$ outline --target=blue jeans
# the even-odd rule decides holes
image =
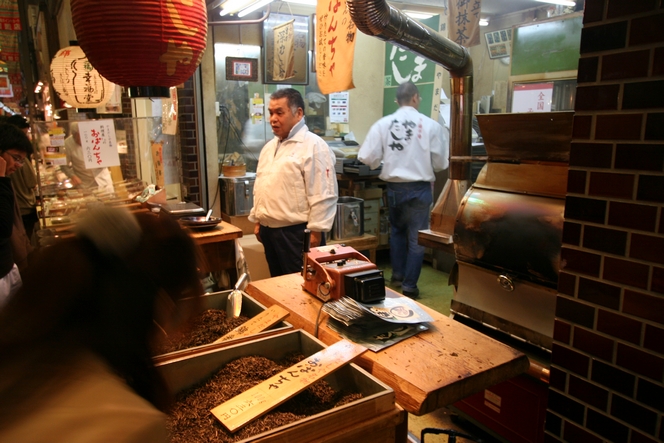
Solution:
[[[390,254],[392,266],[392,279],[401,280],[403,291],[413,291],[417,289],[417,282],[420,274],[424,256],[425,247],[418,244],[418,231],[429,228],[430,211],[433,198],[432,193],[431,182],[410,182],[408,183],[387,183],[387,194],[389,209],[389,219],[391,227],[390,236]]]

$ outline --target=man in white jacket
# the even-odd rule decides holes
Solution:
[[[446,129],[437,122],[417,111],[421,100],[417,87],[411,82],[404,82],[397,88],[396,97],[399,107],[396,112],[381,119],[372,126],[358,153],[358,160],[374,169],[383,164],[379,178],[387,182],[387,191],[390,227],[390,256],[393,270],[391,280],[395,286],[401,286],[403,294],[416,299],[420,293],[417,286],[424,255],[424,247],[418,244],[418,231],[429,228],[430,210],[433,198],[432,191],[432,184],[435,180],[434,173],[448,168],[449,136]]]
[[[278,90],[271,95],[269,106],[270,122],[275,138],[269,141],[262,150],[259,158],[254,189],[254,204],[248,219],[255,223],[254,232],[264,247],[271,277],[302,271],[302,255],[305,228],[311,230],[311,247],[325,244],[324,233],[331,229],[335,218],[338,192],[335,170],[335,156],[325,141],[309,131],[304,120],[304,102],[300,93],[292,87]]]

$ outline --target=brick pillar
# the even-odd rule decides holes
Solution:
[[[200,187],[201,179],[200,171],[201,167],[198,152],[198,145],[196,123],[194,90],[193,79],[188,79],[182,88],[178,87],[178,112],[179,138],[181,157],[181,162],[182,172],[181,181],[183,188],[183,200],[193,202],[199,205],[201,204],[201,191]]]
[[[586,0],[581,44],[573,137],[571,151],[557,303],[545,441],[550,442],[654,442],[664,440],[664,263],[664,10],[661,0]]]
[[[137,173],[136,154],[136,142],[133,136],[133,131],[130,130],[126,131],[127,143],[127,154],[120,154],[120,165],[124,179],[129,180],[136,179],[138,175]],[[130,119],[133,117],[131,100],[127,94],[126,88],[123,88],[121,99],[122,115],[119,117],[125,119]]]

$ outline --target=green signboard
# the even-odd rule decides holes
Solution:
[[[385,44],[385,64],[383,110],[383,116],[395,112],[398,107],[396,100],[396,89],[398,85],[406,81],[411,81],[417,85],[422,99],[419,110],[426,115],[432,106],[434,91],[435,63],[417,54],[389,43]],[[428,19],[420,20],[421,23],[434,30],[438,30],[439,22],[439,16],[435,16]],[[436,101],[440,100],[436,96]]]

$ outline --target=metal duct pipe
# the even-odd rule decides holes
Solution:
[[[450,161],[449,178],[444,190],[441,194],[432,211],[431,230],[443,234],[443,243],[451,243],[456,212],[469,185],[470,165],[467,160],[471,155],[473,66],[468,50],[455,42],[439,35],[433,30],[409,17],[383,0],[347,0],[351,18],[360,31],[414,52],[440,65],[450,72],[452,78],[451,83]]]

